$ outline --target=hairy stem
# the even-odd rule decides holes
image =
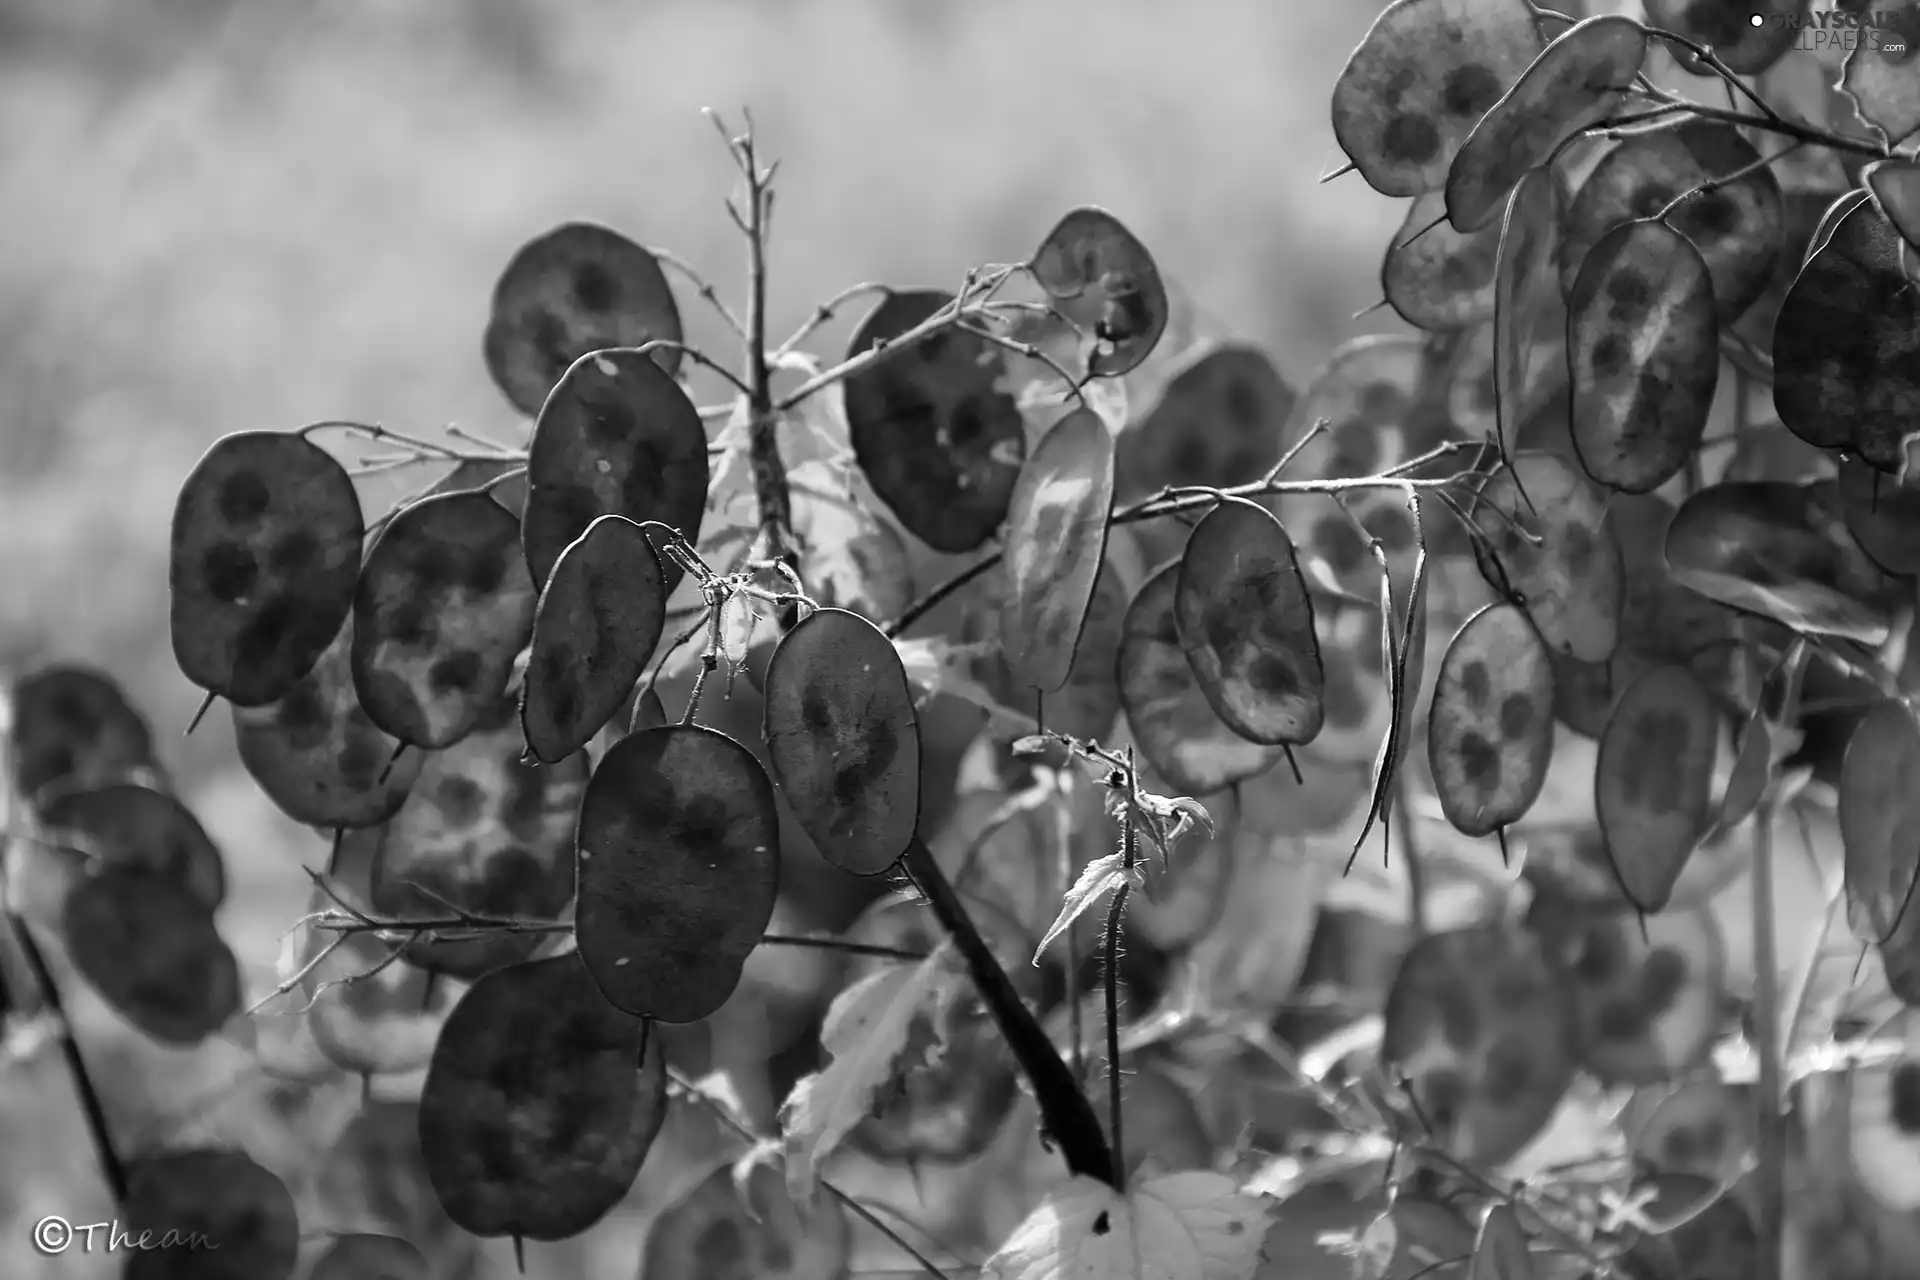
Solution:
[[[1131,885],[1122,883],[1115,892],[1105,924],[1103,985],[1104,993],[1113,1186],[1124,1193],[1126,1179],[1125,1150],[1123,1128],[1123,1089],[1119,1037],[1118,982],[1119,945],[1124,909]],[[1137,847],[1137,831],[1130,816],[1123,820],[1124,864],[1130,870],[1134,864]]]
[[[936,918],[952,938],[983,1001],[1036,1096],[1044,1132],[1057,1145],[1070,1172],[1118,1188],[1112,1153],[1094,1110],[1069,1067],[1015,989],[925,843],[916,836],[903,857],[904,868],[927,899]]]

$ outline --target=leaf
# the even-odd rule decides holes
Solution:
[[[1840,88],[1851,99],[1860,118],[1880,133],[1887,144],[1900,142],[1920,128],[1920,67],[1916,67],[1914,41],[1920,37],[1920,7],[1911,0],[1895,0],[1885,8],[1874,6],[1875,23],[1861,25],[1856,31],[1857,39],[1846,61]]]
[[[346,620],[353,603],[365,528],[359,498],[344,466],[301,434],[255,431],[226,435],[209,447],[181,486],[173,511],[169,547],[169,631],[176,664],[192,683],[237,705],[258,706],[280,698],[317,663]]]
[[[1059,312],[1083,333],[1092,335],[1095,344],[1087,360],[1088,376],[1119,377],[1138,366],[1162,339],[1170,314],[1169,300],[1156,263],[1144,245],[1111,212],[1084,205],[1068,212],[1045,236],[1029,261],[1028,269]]]
[[[1198,685],[1182,644],[1175,612],[1180,566],[1178,561],[1166,564],[1148,578],[1126,610],[1115,667],[1122,707],[1136,744],[1151,767],[1179,792],[1203,796],[1265,771],[1281,759],[1281,748],[1250,743],[1221,720]]]
[[[1841,636],[1873,647],[1885,642],[1891,625],[1882,610],[1861,599],[1876,572],[1857,548],[1834,538],[1815,510],[1815,495],[1809,487],[1779,482],[1728,482],[1702,489],[1682,503],[1666,533],[1665,558],[1675,581],[1709,599],[1772,619],[1805,634]]]
[[[1003,561],[1009,584],[1000,619],[1007,658],[1014,675],[1045,694],[1065,686],[1092,602],[1105,551],[1114,489],[1115,447],[1113,438],[1093,411],[1082,408],[1068,413],[1047,432],[1021,471],[1010,500]]]
[[[1191,532],[1179,564],[1173,611],[1180,641],[1200,691],[1223,722],[1248,741],[1265,745],[1302,744],[1312,741],[1324,722],[1324,676],[1312,602],[1285,529],[1273,515],[1253,502],[1233,498],[1216,504]]]
[[[370,898],[375,911],[390,917],[445,919],[453,912],[552,921],[563,915],[574,892],[573,826],[590,768],[584,751],[549,766],[528,761],[511,695],[499,698],[491,715],[456,745],[431,755],[405,805],[382,829],[371,875]],[[407,943],[406,961],[430,971],[467,979],[530,957],[544,939],[539,932],[491,929],[466,937],[424,937]]]
[[[1496,398],[1496,441],[1504,458],[1517,435],[1529,384],[1530,364],[1537,335],[1542,281],[1551,268],[1559,201],[1553,169],[1543,165],[1523,173],[1506,198],[1498,239],[1493,317],[1494,371]]]
[[[1042,1201],[983,1265],[989,1280],[1064,1280],[1098,1276],[1105,1280],[1252,1280],[1273,1209],[1265,1199],[1244,1195],[1226,1175],[1198,1171],[1176,1173],[1135,1183],[1124,1196],[1096,1180],[1080,1175]]]
[[[1428,718],[1428,757],[1436,794],[1446,819],[1462,834],[1481,838],[1521,819],[1537,800],[1545,783],[1553,746],[1554,675],[1549,652],[1523,609],[1496,601],[1471,617],[1457,632],[1440,663]]]
[[[578,221],[565,223],[521,246],[495,283],[483,345],[487,369],[509,402],[523,414],[537,416],[549,393],[572,364],[587,353],[609,348],[638,347],[654,339],[676,344],[654,350],[650,356],[670,379],[681,365],[682,323],[676,302],[658,259],[648,250],[604,226]]]
[[[1759,75],[1775,64],[1793,45],[1797,35],[1810,29],[1806,0],[1646,0],[1645,6],[1649,24],[1711,47],[1725,65],[1737,75]],[[1695,75],[1712,76],[1718,74],[1681,47],[1667,46],[1678,64]]]
[[[306,825],[326,829],[359,828],[379,825],[399,810],[418,777],[427,755],[420,751],[402,752],[400,741],[379,728],[368,715],[354,687],[350,660],[352,627],[349,620],[316,665],[278,700],[257,708],[232,708],[237,753],[243,766],[262,792],[285,814]]]
[[[427,499],[399,511],[382,529],[367,556],[354,597],[349,659],[353,685],[369,718],[381,731],[410,746],[433,751],[456,744],[497,708],[513,674],[515,659],[531,635],[537,592],[521,554],[519,525],[504,507],[476,491],[466,491]]]
[[[18,797],[29,804],[55,784],[88,789],[146,770],[164,782],[154,750],[151,726],[117,681],[105,671],[79,664],[58,663],[34,668],[15,679],[9,692],[12,716],[4,744]]]
[[[1456,153],[1481,119],[1533,63],[1545,44],[1531,7],[1522,0],[1396,0],[1379,14],[1337,78],[1332,97],[1332,125],[1337,142],[1371,188],[1388,196],[1416,196],[1441,189]]]
[[[559,556],[602,515],[620,515],[635,523],[660,522],[694,545],[699,541],[711,476],[705,427],[687,393],[657,362],[630,347],[590,351],[567,368],[541,408],[528,447],[527,476],[529,491],[521,528],[527,565],[536,586],[548,584]],[[669,556],[661,564],[665,594],[673,595],[684,572]],[[648,531],[658,551],[662,534]]]
[[[1116,495],[1129,500],[1149,496],[1167,486],[1224,487],[1258,480],[1281,456],[1286,427],[1298,396],[1265,353],[1249,344],[1223,343],[1205,347],[1172,373],[1153,406],[1117,440]]]
[[[1882,570],[1899,577],[1920,573],[1920,490],[1850,458],[1841,461],[1837,474],[1837,489],[1846,525],[1858,545]]]
[[[1485,225],[1499,210],[1514,186],[1528,170],[1547,163],[1565,139],[1614,113],[1647,57],[1649,36],[1645,27],[1628,17],[1608,14],[1584,19],[1554,38],[1472,129],[1450,164],[1445,184],[1447,217],[1455,229],[1467,233]]]
[[[725,734],[695,725],[669,725],[632,734],[610,748],[593,773],[578,813],[579,865],[575,931],[581,958],[602,993],[618,1010],[671,1023],[697,1022],[721,1007],[739,985],[743,967],[771,918],[779,881],[779,822],[773,785],[753,753]]]
[[[1650,493],[1680,473],[1703,439],[1719,378],[1719,334],[1713,285],[1706,262],[1686,237],[1663,221],[1624,222],[1605,234],[1587,255],[1567,299],[1572,444],[1582,466],[1595,481],[1626,493]]]
[[[1473,1258],[1467,1273],[1467,1280],[1533,1280],[1535,1273],[1526,1236],[1510,1203],[1500,1203],[1491,1208],[1482,1224],[1474,1247]]]
[[[1687,668],[1669,664],[1652,667],[1622,694],[1600,742],[1594,783],[1597,818],[1625,901],[1642,914],[1656,914],[1666,906],[1689,856],[1711,822],[1713,774],[1719,737],[1719,715],[1707,691]]]
[[[128,1170],[128,1195],[112,1237],[124,1252],[123,1280],[164,1280],[190,1275],[196,1280],[290,1280],[298,1263],[300,1229],[294,1201],[283,1181],[238,1149],[210,1146],[162,1150],[135,1161]],[[182,1238],[196,1243],[167,1245]]]
[[[1853,191],[1835,202],[1814,241],[1815,247],[1785,296],[1773,331],[1774,405],[1782,423],[1795,435],[1820,449],[1845,450],[1882,472],[1897,474],[1903,461],[1903,441],[1920,409],[1920,296],[1903,265],[1906,241],[1865,192]]]
[[[1910,908],[1920,867],[1920,726],[1907,706],[1891,699],[1877,702],[1855,726],[1844,754],[1838,788],[1838,817],[1844,852],[1845,884],[1851,929],[1861,941],[1884,945],[1896,932]]]
[[[582,748],[623,705],[661,639],[667,599],[662,564],[643,530],[624,516],[599,516],[560,556],[539,598],[533,622],[520,715],[528,751],[541,762],[557,763]]]
[[[1723,839],[1756,811],[1781,761],[1782,753],[1775,748],[1772,730],[1761,705],[1756,705],[1744,724],[1733,766],[1719,804],[1713,827],[1705,839],[1709,842]]]
[[[1430,1130],[1431,1140],[1460,1160],[1493,1167],[1511,1157],[1542,1131],[1575,1076],[1571,1014],[1556,970],[1533,935],[1498,923],[1425,935],[1402,955],[1386,998],[1380,1062],[1390,1081],[1404,1072],[1416,1110],[1414,1133]]]
[[[843,388],[851,447],[874,493],[908,532],[935,551],[954,554],[977,549],[1000,529],[1025,456],[1025,425],[1016,399],[1001,386],[1007,371],[1007,354],[982,336],[949,327],[847,377]],[[902,337],[955,302],[955,295],[937,290],[889,291],[858,328],[847,349],[849,360]]]
[[[1454,332],[1491,320],[1495,314],[1495,279],[1501,228],[1491,224],[1469,233],[1458,232],[1445,222],[1444,192],[1435,190],[1414,198],[1382,258],[1381,279],[1384,298],[1400,317],[1420,329],[1438,333]]]
[[[1786,256],[1785,204],[1779,180],[1752,144],[1731,124],[1695,118],[1673,127],[1628,136],[1611,147],[1583,182],[1561,218],[1559,269],[1563,290],[1570,295],[1592,248],[1620,225],[1658,215],[1684,193],[1695,193],[1674,207],[1663,221],[1691,243],[1706,266],[1719,319],[1730,323],[1754,306]]]
[[[820,1047],[829,1060],[823,1069],[797,1081],[782,1107],[780,1116],[787,1190],[797,1204],[811,1204],[817,1189],[819,1168],[845,1137],[875,1108],[877,1092],[891,1079],[897,1062],[909,1049],[909,1031],[925,1008],[943,998],[937,994],[959,985],[950,944],[943,943],[927,957],[913,964],[894,964],[853,983],[832,1000],[820,1028]]]
[[[67,892],[61,916],[61,932],[75,968],[115,1011],[148,1037],[164,1045],[182,1048],[201,1044],[240,1011],[241,981],[237,961],[217,930],[212,910],[177,879],[138,867],[105,865],[94,870]]]
[[[1146,881],[1143,873],[1136,868],[1126,866],[1123,853],[1117,851],[1093,860],[1084,867],[1074,885],[1067,891],[1061,911],[1040,941],[1033,955],[1033,964],[1038,967],[1041,956],[1053,941],[1068,931],[1079,918],[1110,893],[1116,893],[1124,884],[1144,890]]]
[[[1492,550],[1476,552],[1483,576],[1499,592],[1511,587],[1552,649],[1583,661],[1598,662],[1610,657],[1619,640],[1623,578],[1621,554],[1597,492],[1569,461],[1551,454],[1521,450],[1482,484],[1473,519]],[[1523,527],[1539,541],[1536,546],[1519,532]]]
[[[450,1013],[429,1067],[419,1104],[419,1140],[432,1187],[454,1223],[476,1236],[556,1241],[580,1235],[606,1216],[628,1193],[667,1116],[667,1073],[662,1048],[644,1023],[603,1001],[576,952],[496,969],[474,984]]]

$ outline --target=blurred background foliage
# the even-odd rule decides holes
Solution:
[[[117,673],[160,728],[183,791],[226,850],[234,883],[221,923],[241,960],[269,983],[279,934],[303,908],[311,835],[279,818],[237,767],[225,714],[178,738],[199,697],[176,671],[166,638],[166,529],[179,481],[219,435],[348,417],[426,433],[449,421],[500,437],[516,426],[480,362],[480,333],[493,280],[519,243],[569,217],[594,218],[691,261],[738,298],[743,247],[722,206],[735,174],[701,108],[752,108],[766,154],[781,161],[771,260],[771,330],[782,335],[836,290],[861,280],[954,288],[968,265],[1023,258],[1065,208],[1087,202],[1113,209],[1151,248],[1208,335],[1258,341],[1297,384],[1345,337],[1397,325],[1388,312],[1349,318],[1379,298],[1377,262],[1404,209],[1353,178],[1317,185],[1337,156],[1326,117],[1331,84],[1377,6],[1265,0],[553,0],[0,0],[0,541],[0,669],[58,658],[94,661]],[[43,1212],[86,1222],[111,1217],[54,1053],[0,1082],[0,1272],[14,1280],[118,1274],[118,1259],[41,1259],[28,1248],[28,1226]],[[219,1086],[219,1063],[144,1046],[83,992],[77,1012],[118,1129],[133,1141]],[[250,1093],[204,1123],[275,1168],[302,1161],[297,1142]],[[732,355],[725,333],[683,288],[691,340]],[[532,1249],[528,1275],[570,1275],[561,1250]],[[631,1268],[630,1239],[605,1255],[614,1275]],[[824,342],[843,344],[856,315],[825,330]]]

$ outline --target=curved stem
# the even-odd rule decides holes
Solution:
[[[1035,1093],[1045,1133],[1058,1147],[1071,1173],[1092,1178],[1118,1190],[1112,1152],[1093,1109],[1064,1059],[1020,997],[924,842],[916,836],[903,857],[904,868],[927,899],[936,918],[953,940],[982,999]]]

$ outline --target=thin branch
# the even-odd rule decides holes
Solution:
[[[736,337],[745,339],[746,330],[720,297],[715,286],[691,265],[669,251],[656,247],[649,247],[648,251],[658,260],[681,274],[727,325]]]
[[[833,319],[841,307],[858,298],[873,294],[885,295],[893,291],[884,284],[867,282],[848,287],[816,306],[815,312],[774,351],[772,358],[776,363],[795,351],[820,327]]]

